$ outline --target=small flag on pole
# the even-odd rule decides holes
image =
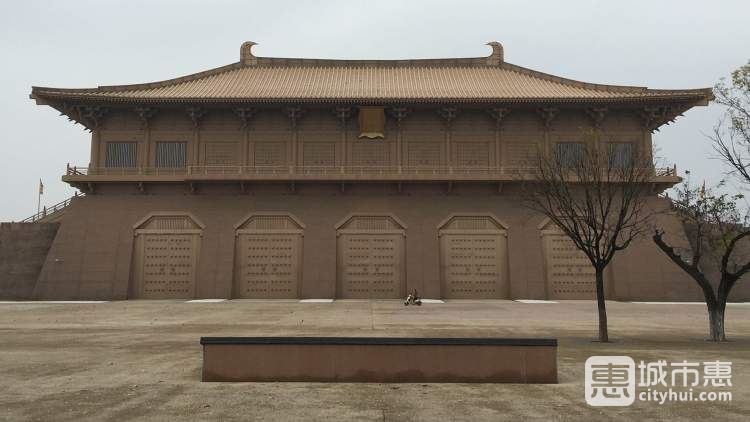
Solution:
[[[40,195],[44,193],[44,186],[41,179],[39,181],[39,193]]]

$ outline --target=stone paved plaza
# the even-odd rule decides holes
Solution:
[[[608,302],[611,344],[592,342],[596,334],[595,302],[525,303],[510,301],[451,301],[406,307],[399,301],[353,301],[317,302],[232,300],[219,302],[145,301],[90,303],[0,303],[0,420],[116,421],[131,420],[466,420],[541,419],[581,420],[610,418],[627,420],[672,417],[683,419],[746,420],[750,410],[750,303],[729,304],[727,315],[728,344],[715,344],[705,341],[707,326],[705,307],[701,304],[651,304]],[[200,383],[201,359],[200,336],[262,336],[266,335],[331,336],[446,336],[551,337],[559,339],[559,385],[457,384]],[[659,404],[642,402],[623,408],[592,408],[584,402],[584,362],[590,355],[628,355],[637,360],[699,361],[728,360],[733,363],[732,402]]]

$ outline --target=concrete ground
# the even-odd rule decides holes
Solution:
[[[174,301],[143,301],[53,304],[0,303],[0,420],[45,420],[68,421],[93,420],[448,420],[555,419],[565,420],[616,419],[677,419],[748,420],[750,416],[750,304],[732,304],[727,311],[727,333],[732,342],[721,344],[706,342],[707,326],[705,307],[700,304],[647,304],[608,302],[610,335],[616,342],[605,344],[590,341],[596,335],[596,315],[594,302],[526,303],[507,301],[460,301],[405,307],[398,301],[338,301],[331,303],[234,300],[216,303],[190,303]],[[201,351],[198,337],[234,335],[377,336],[463,336],[548,337],[559,338],[559,385],[469,384],[212,383],[200,383]],[[628,408],[592,408],[585,404],[583,390],[584,362],[590,355],[625,354],[638,360],[696,361],[728,360],[733,362],[732,402],[658,404],[638,401]]]

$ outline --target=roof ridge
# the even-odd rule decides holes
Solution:
[[[487,57],[440,58],[402,59],[339,59],[317,58],[267,57],[256,57],[257,61],[253,64],[248,64],[248,66],[323,66],[340,67],[366,65],[371,66],[390,66],[399,67],[422,66],[443,66],[447,65],[464,66],[484,66],[491,67],[494,65],[487,63]]]

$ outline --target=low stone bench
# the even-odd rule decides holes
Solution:
[[[499,383],[557,383],[557,339],[454,338],[320,337],[202,337],[203,353],[202,381],[259,382],[474,382]]]

